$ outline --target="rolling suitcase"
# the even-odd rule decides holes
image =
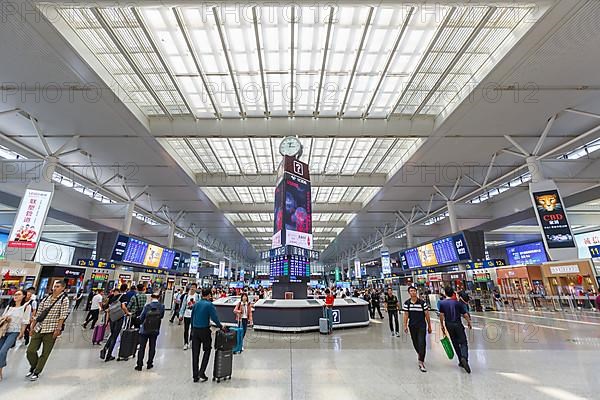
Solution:
[[[130,317],[126,323],[127,328],[122,331],[117,361],[127,360],[135,355],[138,343],[139,343],[139,329],[133,328],[131,325],[131,319]]]
[[[232,330],[223,331],[219,330],[216,334],[215,340],[215,344],[214,346],[215,350],[232,350],[236,345],[237,337],[237,333]]]
[[[320,334],[325,334],[325,335],[329,333],[328,325],[328,321],[327,318],[320,318],[319,321],[319,330]]]
[[[241,327],[237,327],[233,328],[233,327],[229,329],[236,334],[236,343],[234,347],[233,348],[233,354],[237,354],[242,352],[243,344],[243,328]]]
[[[100,345],[104,340],[106,332],[106,324],[102,323],[102,324],[95,326],[93,331],[92,340],[92,344],[95,345]]]
[[[219,382],[222,380],[231,379],[232,372],[233,354],[232,350],[216,350],[213,371],[213,380]]]

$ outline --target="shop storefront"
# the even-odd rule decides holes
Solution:
[[[496,270],[498,282],[500,286],[500,290],[503,297],[508,300],[516,302],[514,305],[528,306],[532,304],[535,308],[539,303],[541,299],[545,298],[546,294],[546,289],[543,283],[541,267],[538,265],[526,265],[528,266],[508,267],[503,267]]]
[[[41,267],[40,263],[5,260],[0,260],[0,296],[8,296],[18,289],[25,289],[31,286],[36,286]]]
[[[57,266],[42,266],[41,273],[37,294],[39,298],[41,298],[48,294],[53,286],[55,281],[64,281],[67,286],[67,291],[70,296],[75,296],[78,291],[83,288],[84,278],[86,271],[84,268]]]
[[[448,272],[442,273],[442,287],[452,287],[455,291],[459,291],[466,288],[466,273],[461,271],[457,271],[453,272]]]
[[[567,297],[574,302],[573,306],[580,307],[591,307],[590,297],[593,299],[598,292],[598,283],[594,271],[594,266],[590,260],[575,260],[571,261],[551,262],[542,264],[541,268],[544,285],[548,288],[549,295],[563,298]]]

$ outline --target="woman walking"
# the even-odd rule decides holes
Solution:
[[[253,324],[253,318],[252,303],[250,303],[249,298],[247,293],[242,293],[240,301],[235,307],[234,311],[238,325],[243,329],[243,338],[245,338],[248,326]]]
[[[3,369],[7,364],[7,354],[9,349],[15,344],[16,340],[20,340],[24,338],[25,329],[30,322],[31,312],[31,305],[27,302],[25,302],[26,295],[23,290],[18,290],[13,296],[8,307],[1,317],[8,320],[8,326],[5,334],[0,339],[0,381],[3,377]]]

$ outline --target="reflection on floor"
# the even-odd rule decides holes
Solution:
[[[600,314],[584,313],[577,314],[506,311],[474,314],[475,329],[470,332],[470,341],[472,374],[468,375],[445,356],[439,342],[439,323],[434,321],[437,329],[428,339],[427,374],[417,370],[416,356],[409,337],[391,338],[386,320],[377,320],[367,328],[337,331],[329,338],[315,333],[282,335],[249,331],[245,353],[235,356],[233,380],[217,384],[212,382],[193,384],[191,377],[191,351],[182,351],[182,325],[164,323],[154,370],[137,372],[132,361],[105,363],[98,358],[99,349],[90,345],[90,331],[82,332],[78,324],[84,317],[83,311],[74,314],[38,382],[32,383],[23,379],[27,369],[24,349],[11,350],[0,389],[0,399],[36,398],[53,399],[179,399],[186,398],[215,399],[306,400],[330,398],[349,400],[360,399],[511,399],[597,399],[600,387],[597,370],[600,345]]]

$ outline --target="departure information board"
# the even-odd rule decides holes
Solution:
[[[450,237],[439,240],[433,242],[433,246],[437,261],[437,264],[444,264],[451,263],[459,261],[454,242],[453,238]]]
[[[409,268],[418,268],[422,266],[421,263],[419,256],[419,253],[417,248],[413,248],[405,251],[406,258]]]
[[[310,279],[310,262],[308,258],[300,256],[289,255],[287,256],[279,256],[273,257],[270,261],[270,276],[271,280],[278,280],[281,278],[289,278],[290,282],[298,282]]]
[[[164,249],[162,255],[159,265],[159,268],[167,269],[171,269],[173,267],[175,255],[177,253],[173,250],[171,249]]]
[[[423,244],[417,247],[407,249],[398,253],[397,258],[403,270],[416,268],[441,266],[471,260],[471,255],[463,233],[460,233]]]
[[[122,261],[128,263],[143,265],[148,247],[148,243],[138,239],[133,238],[129,238],[129,241],[125,253],[124,253]]]

